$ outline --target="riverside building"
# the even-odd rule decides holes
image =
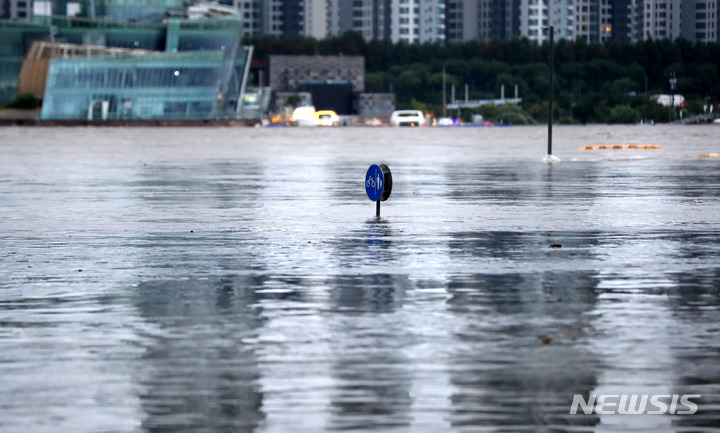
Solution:
[[[182,0],[159,0],[140,3],[132,0],[96,0],[88,2],[54,1],[40,9],[49,13],[35,15],[30,23],[0,21],[0,36],[7,42],[0,51],[0,96],[6,102],[14,98],[19,90],[43,99],[42,119],[201,119],[240,118],[246,115],[243,102],[252,48],[240,46],[242,23],[235,9],[208,7],[193,12],[198,19],[189,19],[190,10],[182,8]]]

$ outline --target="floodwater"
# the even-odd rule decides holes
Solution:
[[[720,432],[720,159],[697,156],[720,151],[720,126],[709,126],[555,127],[553,153],[563,161],[550,165],[541,161],[547,152],[545,127],[415,129],[369,128],[303,129],[277,128],[0,128],[0,432],[413,432]],[[569,414],[574,396],[606,395],[616,408],[619,395],[654,396],[666,402],[664,415],[614,415],[612,403],[590,413]],[[393,190],[378,219],[364,189],[365,170],[372,164],[387,163],[393,172]],[[663,149],[579,150],[582,145],[663,145]],[[670,396],[689,395],[697,410],[673,404]]]

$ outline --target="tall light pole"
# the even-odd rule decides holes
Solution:
[[[552,137],[553,115],[554,89],[554,27],[550,25],[549,30],[549,65],[550,69],[549,74],[549,98],[548,129],[548,146],[547,154],[548,156],[552,155]]]
[[[443,118],[447,117],[446,116],[446,72],[445,65],[443,65],[442,80],[442,89],[443,95],[442,93],[443,114]]]
[[[669,122],[672,122],[674,115],[674,93],[676,89],[677,84],[677,80],[675,74],[675,72],[671,72],[671,74],[669,79],[671,102],[670,100]]]

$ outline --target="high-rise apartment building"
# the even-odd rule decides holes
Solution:
[[[446,5],[446,40],[454,42],[459,42],[477,39],[487,40],[494,39],[503,39],[520,35],[521,11],[523,0],[447,0]]]
[[[587,38],[591,33],[590,20],[591,6],[586,4],[580,4],[580,1],[564,0],[554,0],[547,4],[547,20],[545,27],[548,25],[553,26],[555,38],[560,39],[573,39],[579,35]]]
[[[568,37],[578,37],[593,42],[604,42],[612,37],[612,0],[576,0],[573,2],[568,0],[567,3],[575,3],[569,8],[574,8],[574,13],[571,14],[573,22],[571,24],[574,28],[574,32],[570,32]]]
[[[591,42],[602,42],[612,37],[612,0],[522,0],[520,7],[520,21],[519,34],[533,40],[540,42],[547,40],[548,36],[548,27],[553,26],[555,39],[570,39],[581,38]]]
[[[242,35],[258,35],[263,33],[262,20],[263,15],[262,14],[263,10],[259,7],[260,1],[258,0],[226,0],[219,3],[233,6],[234,8],[238,10],[242,21]]]
[[[548,40],[548,26],[553,26],[556,39],[584,39],[590,42],[603,42],[610,39],[628,39],[634,41],[646,39],[674,39],[682,37],[692,41],[720,41],[720,0],[208,0],[208,2],[231,6],[238,10],[245,35],[306,36],[320,39],[355,29],[367,40],[388,38],[394,42],[414,43],[502,39],[513,37],[524,37],[540,42]],[[46,15],[71,15],[70,10],[90,16],[111,16],[139,22],[160,21],[167,9],[182,9],[183,0],[149,0],[139,7],[135,3],[122,0],[0,0],[0,11],[5,19],[29,20],[33,8],[47,8]]]
[[[486,40],[519,36],[540,42],[547,40],[548,26],[553,26],[556,39],[570,39],[581,38],[591,42],[602,42],[612,39],[627,39],[635,41],[646,39],[674,39],[681,37],[695,41],[719,41],[720,17],[720,0],[447,0],[447,40],[458,42],[477,38]]]
[[[282,13],[280,17],[282,21],[283,30],[283,34],[287,36],[302,36],[319,38],[323,38],[328,35],[327,6],[326,0],[307,0],[287,1],[282,1]]]
[[[5,19],[20,22],[29,22],[32,15],[32,0],[0,0],[0,19]]]
[[[718,29],[718,25],[720,18],[719,13],[720,2],[716,0],[684,0],[682,3],[682,9],[681,14],[682,18],[681,25],[681,33],[682,37],[691,41],[712,42],[719,41]]]
[[[431,42],[440,42],[445,40],[445,4],[443,0],[392,0],[390,4],[390,39],[394,42],[420,43]]]
[[[679,37],[681,33],[681,18],[682,0],[645,0],[643,11],[643,39],[675,39]]]
[[[674,39],[681,37],[691,41],[714,42],[720,41],[718,32],[720,4],[720,0],[612,0],[612,30],[613,38],[628,39],[635,41],[646,39]]]
[[[546,30],[549,24],[547,0],[522,0],[520,7],[520,26],[519,31],[522,36],[525,36],[532,40],[542,41],[547,34]]]
[[[410,43],[437,42],[445,40],[445,0],[263,0],[234,0],[235,7],[241,10],[245,34],[264,34],[292,36],[310,36],[318,38],[341,34],[350,29],[360,32],[366,40],[388,38],[395,42],[404,41]]]
[[[286,34],[285,17],[286,9],[282,0],[220,0],[219,3],[235,7],[240,13],[243,29],[243,35],[268,35],[281,36]],[[297,32],[298,24],[291,26],[291,31]]]
[[[642,4],[636,0],[611,0],[611,15],[610,26],[612,37],[619,39],[632,39],[634,34],[642,32],[636,28],[638,20],[637,16],[642,16]]]
[[[441,42],[445,40],[445,32],[446,20],[444,0],[328,0],[328,22],[327,27],[329,34],[337,35],[351,29],[360,32],[366,40],[388,38],[394,42],[420,43],[429,42]]]
[[[338,35],[348,30],[357,30],[366,40],[377,39],[391,38],[391,0],[328,0],[328,32],[333,35]]]

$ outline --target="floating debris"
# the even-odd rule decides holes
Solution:
[[[543,344],[550,344],[553,340],[553,338],[547,335],[543,334],[539,335],[537,335],[537,337],[542,343]]]

